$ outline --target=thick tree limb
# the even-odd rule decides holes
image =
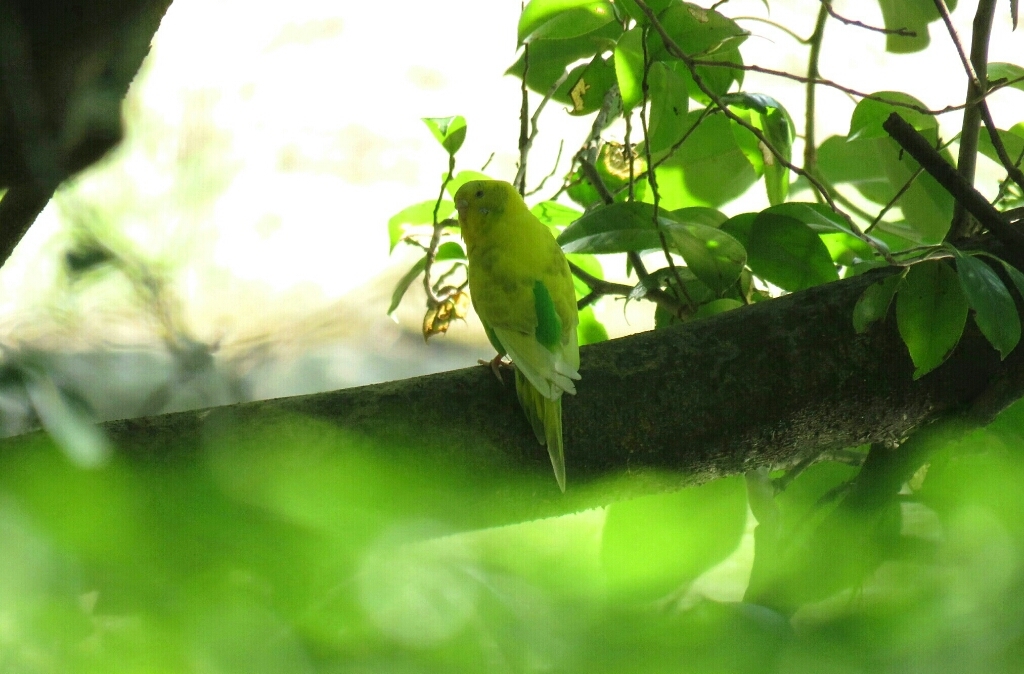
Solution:
[[[363,528],[369,509],[386,507],[391,515],[438,519],[460,529],[492,526],[571,512],[767,466],[788,465],[813,452],[874,442],[892,444],[925,422],[953,413],[962,416],[984,395],[986,411],[998,410],[1023,395],[1024,349],[1018,348],[1003,362],[971,323],[950,360],[918,381],[892,316],[859,336],[852,330],[852,307],[866,286],[892,271],[882,270],[657,332],[644,333],[583,348],[579,395],[564,399],[568,491],[560,495],[546,458],[518,407],[513,385],[499,386],[488,368],[478,367],[366,387],[106,424],[126,460],[155,467],[210,466],[229,483],[262,493],[278,493],[299,469],[325,475],[322,498],[339,503],[336,519]],[[39,441],[24,435],[0,444],[8,458]]]
[[[0,205],[0,266],[4,263],[62,181],[101,158],[123,136],[120,105],[147,52],[153,36],[171,0],[128,0],[112,3],[99,0],[0,0],[0,189],[9,188]]]

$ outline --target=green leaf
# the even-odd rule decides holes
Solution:
[[[874,322],[884,319],[887,314],[893,298],[906,275],[906,271],[899,273],[893,274],[868,286],[856,303],[853,313],[853,325],[858,334],[864,333]]]
[[[838,274],[828,250],[818,235],[806,224],[788,215],[773,213],[769,210],[759,214],[753,221],[747,245],[748,265],[757,276],[783,289],[791,292],[838,280]]]
[[[628,16],[639,24],[644,25],[650,23],[646,15],[637,5],[634,0],[616,0],[616,5],[622,7]],[[678,0],[650,0],[645,3],[656,15]]]
[[[914,32],[915,36],[904,36],[892,33],[886,35],[886,50],[891,53],[909,53],[924,50],[930,43],[928,23],[940,19],[933,0],[877,0],[882,12],[885,27],[891,31],[902,29]],[[954,10],[957,4],[956,0],[945,0],[950,13]]]
[[[720,298],[707,303],[700,306],[694,315],[694,319],[709,317],[744,306],[743,302],[730,298]]]
[[[616,253],[646,250],[660,247],[660,241],[653,223],[654,210],[652,205],[640,202],[624,202],[594,208],[565,229],[556,240],[566,253]]]
[[[1019,157],[1024,149],[1024,137],[1016,134],[1011,131],[1005,131],[997,128],[997,133],[1008,155],[1013,159]],[[983,131],[980,135],[979,140],[979,151],[994,162],[1000,163],[1000,159],[989,134]]]
[[[491,180],[491,178],[485,174],[476,171],[466,170],[458,172],[446,186],[446,191],[453,197],[461,186],[468,182],[476,180]]]
[[[661,24],[667,33],[684,53],[703,60],[742,64],[743,60],[738,48],[748,35],[736,22],[717,11],[700,7],[694,4],[681,2],[670,5],[661,15]],[[706,87],[719,96],[725,95],[734,83],[742,83],[743,70],[734,68],[701,65],[696,70]],[[677,58],[668,54],[663,42],[655,32],[649,39],[649,49],[652,60],[664,60],[673,61]],[[690,85],[689,91],[692,98],[706,104],[710,102],[708,98],[686,74]]]
[[[698,279],[720,294],[734,284],[744,267],[747,257],[744,247],[735,238],[718,228],[696,223],[680,223],[667,228],[667,232],[671,240],[671,248],[682,256],[687,266]]]
[[[879,204],[888,204],[917,172],[919,164],[908,155],[890,138],[861,139],[848,142],[841,138],[831,137],[819,147],[819,168],[827,181],[833,184],[850,183],[867,198]],[[896,202],[902,213],[903,220],[894,222],[881,221],[874,231],[878,238],[894,234],[917,245],[929,245],[941,242],[949,227],[953,211],[953,198],[926,171],[917,176]],[[933,129],[925,131],[923,135],[933,144],[937,139],[937,131]],[[952,158],[947,148],[939,153],[952,164]]]
[[[720,229],[731,235],[747,249],[751,230],[758,213],[742,213],[728,219],[720,225]]]
[[[441,118],[421,118],[450,156],[456,154],[464,142],[467,128],[465,119],[461,116],[454,116]]]
[[[956,273],[950,266],[939,260],[929,260],[914,265],[909,269],[896,297],[896,310],[898,329],[915,365],[914,380],[918,379],[943,363],[957,345],[965,327],[969,306]]]
[[[685,80],[663,63],[657,62],[652,64],[649,75],[649,82],[651,103],[649,132],[647,139],[651,152],[655,153],[667,150],[680,139],[688,128],[687,119],[689,97],[687,92]]]
[[[789,216],[806,224],[821,237],[834,261],[845,266],[850,266],[865,260],[869,260],[877,256],[877,251],[888,251],[888,245],[874,237],[854,234],[848,223],[840,216],[824,204],[804,202],[790,202],[768,208],[765,212]],[[873,246],[866,242],[862,236],[872,242]]]
[[[737,141],[732,129],[732,122],[722,115],[712,115],[705,118],[676,152],[657,168],[657,179],[661,194],[661,204],[667,209],[674,209],[685,206],[703,206],[720,207],[745,193],[758,177]],[[686,127],[691,127],[700,116],[700,111],[691,111],[688,116]]]
[[[793,123],[788,113],[775,99],[763,94],[738,93],[723,97],[723,102],[727,103],[731,109],[741,115],[756,128],[760,130],[775,149],[781,153],[783,159],[788,162],[792,160],[792,146],[795,130]],[[771,205],[780,204],[785,201],[789,188],[789,169],[754,137],[754,149],[757,154],[752,163],[759,173],[764,172],[767,194]],[[746,132],[736,139],[741,142],[742,135],[751,135],[749,131],[734,122],[733,129],[734,134]]]
[[[642,41],[642,29],[637,26],[623,33],[615,45],[614,55],[614,63],[617,80],[624,110],[630,110],[638,105],[642,99],[642,82],[644,63]]]
[[[666,32],[685,53],[695,57],[703,57],[727,50],[736,50],[749,34],[734,21],[715,10],[703,8],[694,4],[681,2],[672,4],[661,14],[660,21]],[[655,33],[650,42],[653,57],[659,59],[669,58],[663,43]]]
[[[710,481],[702,485],[668,493],[617,502],[608,507],[601,540],[601,560],[611,591],[635,603],[656,599],[685,585],[729,555],[739,544],[746,524],[747,504],[745,484],[742,478],[734,476]]]
[[[990,86],[996,80],[1005,78],[1011,87],[1024,91],[1024,68],[1017,64],[1001,62],[993,62],[988,64],[987,71],[987,80]]]
[[[466,254],[462,245],[453,241],[449,241],[439,245],[435,259],[436,261],[457,260],[466,260]]]
[[[600,279],[604,278],[603,268],[597,258],[589,254],[566,254],[567,260],[592,276]],[[591,291],[589,287],[581,280],[573,276],[574,285],[577,297],[582,297]]]
[[[520,17],[518,28],[519,45],[542,39],[564,39],[576,37],[589,33],[604,26],[615,18],[614,8],[610,2],[589,0],[532,0],[525,8]]]
[[[607,254],[658,249],[662,247],[659,228],[654,225],[654,205],[641,202],[625,202],[594,208],[564,230],[556,239],[566,253]],[[742,254],[742,246],[729,235],[713,226],[725,219],[723,215],[713,209],[692,208],[674,212],[664,212],[659,218],[660,228],[671,250],[695,261],[694,273],[714,280],[714,288],[725,278],[732,276],[724,285],[730,285],[737,277],[731,274]]]
[[[935,117],[904,107],[865,98],[858,103],[852,115],[850,129],[847,140],[867,139],[888,137],[887,133],[882,127],[882,123],[895,111],[918,131],[937,129],[937,121]],[[921,101],[905,93],[893,91],[880,91],[872,95],[888,100],[917,106],[922,108],[926,107]]]
[[[579,324],[577,328],[578,340],[579,346],[596,343],[609,340],[609,336],[607,330],[601,322],[596,319],[592,306],[588,306],[579,311]]]
[[[408,207],[397,213],[389,219],[388,228],[390,243],[389,251],[393,251],[394,248],[404,235],[408,227],[432,225],[434,209],[436,201],[428,200]],[[453,202],[448,200],[442,200],[438,209],[438,217],[443,220],[454,212],[455,207]]]
[[[566,80],[571,107],[569,113],[578,116],[587,115],[598,110],[603,106],[606,95],[609,90],[616,82],[616,74],[613,59],[605,59],[598,54],[591,62],[574,68]]]
[[[387,312],[389,316],[397,309],[400,304],[402,299],[410,286],[423,272],[426,266],[426,256],[423,257],[406,272],[396,285],[392,295],[392,299]]]
[[[615,22],[611,22],[594,31],[577,37],[558,40],[539,40],[529,43],[529,68],[526,74],[526,82],[529,89],[542,95],[547,95],[553,84],[561,78],[569,66],[582,60],[591,61],[595,56],[609,50],[609,44],[617,40],[622,33],[622,28]],[[567,79],[555,92],[551,99],[564,104],[571,103],[570,90],[572,83]],[[519,58],[505,73],[522,79],[525,70],[526,58],[524,49]]]
[[[389,317],[399,306],[403,297],[411,285],[425,270],[427,257],[425,254],[420,260],[416,262],[396,284],[387,313]],[[451,240],[440,245],[434,261],[457,260],[466,258],[465,252],[461,245]]]
[[[1022,299],[1024,299],[1024,274],[1010,264],[1000,259],[994,258],[999,260],[1007,274],[1016,287],[1018,292]]]
[[[954,248],[949,247],[954,251],[960,283],[969,304],[974,311],[974,319],[982,333],[999,353],[1003,360],[1012,351],[1020,340],[1021,332],[1020,320],[1014,300],[998,275],[985,263]]]
[[[531,213],[546,225],[560,227],[566,226],[577,220],[583,214],[578,210],[553,201],[545,201],[538,203],[531,208]]]

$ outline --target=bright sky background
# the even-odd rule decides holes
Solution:
[[[163,21],[152,52],[129,97],[129,141],[80,180],[79,195],[95,208],[113,208],[139,250],[173,270],[195,336],[227,346],[262,339],[289,341],[297,351],[328,340],[385,353],[398,343],[425,372],[463,362],[433,361],[452,342],[470,340],[483,358],[489,350],[474,321],[425,346],[407,338],[419,331],[423,295],[411,291],[395,325],[384,316],[394,282],[415,258],[407,250],[388,257],[387,219],[402,207],[435,197],[447,158],[419,118],[460,114],[468,118],[468,140],[459,155],[459,168],[478,169],[494,151],[488,173],[508,180],[514,175],[518,129],[519,81],[501,74],[516,58],[515,30],[519,0],[451,0],[404,3],[399,15],[383,15],[374,3],[302,0],[256,4],[237,0],[175,0]],[[821,64],[822,75],[864,91],[906,89],[934,108],[961,101],[966,83],[958,60],[939,23],[932,24],[933,47],[920,55],[886,55],[883,36],[829,22]],[[82,312],[81,326],[103,333],[103,301],[69,306],[61,293],[55,258],[66,242],[57,208],[49,207],[0,274],[0,333],[11,339],[36,339],[43,330],[39,308]],[[743,48],[747,62],[804,73],[807,49],[779,30],[762,22],[740,21],[753,34]],[[549,106],[531,166],[535,180],[551,166],[559,136],[579,142],[589,122],[571,118],[554,106]],[[820,88],[819,138],[846,131],[852,104],[844,94]],[[771,19],[809,36],[818,6],[817,0],[771,0]],[[1023,28],[1011,35],[1007,3],[999,4],[990,60],[1024,60]],[[785,104],[802,131],[803,86],[750,76],[744,90],[769,92]],[[598,312],[621,332],[649,326],[649,311],[631,307],[625,326],[620,302],[603,301]],[[875,3],[835,1],[837,12],[879,26],[882,19]],[[729,14],[767,17],[761,0],[732,0]],[[1006,91],[997,100],[997,122],[1023,103],[1020,91]],[[964,1],[954,16],[966,40],[975,3]],[[364,370],[338,379],[345,384],[376,380],[386,375]],[[763,206],[760,184],[749,199],[727,213]],[[174,169],[188,162],[199,167],[188,185]],[[943,119],[945,137],[955,134],[960,118],[954,114]]]

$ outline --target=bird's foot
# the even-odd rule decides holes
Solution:
[[[502,362],[504,357],[502,354],[498,354],[492,360],[488,361],[482,359],[478,361],[479,364],[484,365],[488,365],[500,383],[501,382],[504,386],[504,381],[500,370],[502,366],[511,367]]]

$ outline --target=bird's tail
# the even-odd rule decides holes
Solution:
[[[534,387],[520,370],[516,367],[516,390],[521,405],[541,445],[546,445],[557,482],[562,492],[565,492],[565,465],[562,435],[562,409],[560,391],[557,398],[553,400],[546,398]]]

